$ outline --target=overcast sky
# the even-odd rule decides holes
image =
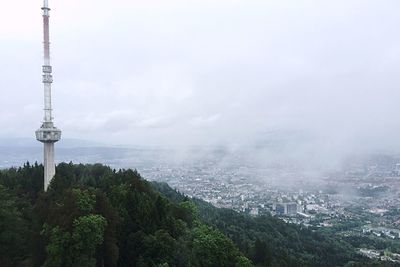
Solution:
[[[400,1],[394,0],[371,1],[367,0],[303,1],[201,0],[139,1],[71,0],[67,1],[49,0],[51,10],[51,53],[54,72],[53,103],[56,126],[62,129],[64,138],[78,138],[116,144],[150,145],[205,144],[246,144],[263,141],[272,133],[296,133],[332,146],[347,147],[356,144],[377,149],[385,149],[399,146],[400,126]],[[0,14],[0,137],[34,137],[34,132],[40,125],[43,114],[43,91],[41,81],[42,49],[41,0],[3,1]]]

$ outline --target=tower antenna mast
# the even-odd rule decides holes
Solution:
[[[44,119],[40,128],[35,132],[36,136],[36,139],[44,144],[44,191],[46,191],[51,181],[55,174],[54,149],[54,143],[61,139],[61,130],[60,130],[54,126],[52,114],[51,91],[51,85],[53,81],[52,72],[52,67],[50,63],[50,45],[49,22],[49,15],[50,9],[48,4],[48,0],[44,0],[42,9],[43,11],[43,15],[44,57],[44,64],[42,67],[42,80],[44,87]]]

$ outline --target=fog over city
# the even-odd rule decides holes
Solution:
[[[53,102],[56,125],[62,129],[64,137],[88,140],[108,145],[157,146],[179,147],[194,146],[227,146],[231,151],[255,148],[261,162],[270,156],[276,161],[286,158],[332,167],[349,154],[380,151],[396,152],[400,149],[398,139],[400,128],[399,111],[400,87],[400,37],[398,33],[400,3],[396,1],[197,1],[120,1],[113,3],[103,0],[72,1],[53,1],[51,14],[52,64],[54,68]],[[42,31],[39,1],[23,0],[3,3],[0,25],[1,59],[0,137],[32,137],[42,117],[41,54]]]
[[[386,266],[400,266],[400,0],[196,0],[122,0],[118,1],[92,0],[13,0],[1,4],[0,19],[0,266],[7,266],[295,266]]]

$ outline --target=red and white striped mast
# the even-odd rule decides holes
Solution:
[[[44,189],[46,192],[51,180],[55,174],[54,151],[54,143],[61,139],[61,131],[54,126],[52,114],[51,91],[51,85],[53,81],[52,72],[52,67],[50,63],[50,45],[49,22],[49,15],[50,9],[48,5],[48,0],[45,0],[42,8],[43,12],[44,54],[44,64],[42,67],[42,80],[44,87],[44,120],[40,128],[36,132],[36,139],[44,144]]]

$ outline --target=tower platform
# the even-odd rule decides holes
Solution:
[[[43,143],[54,143],[60,140],[61,138],[61,130],[55,127],[54,127],[53,123],[44,122],[42,125],[39,129],[35,131],[36,137],[37,140]]]

